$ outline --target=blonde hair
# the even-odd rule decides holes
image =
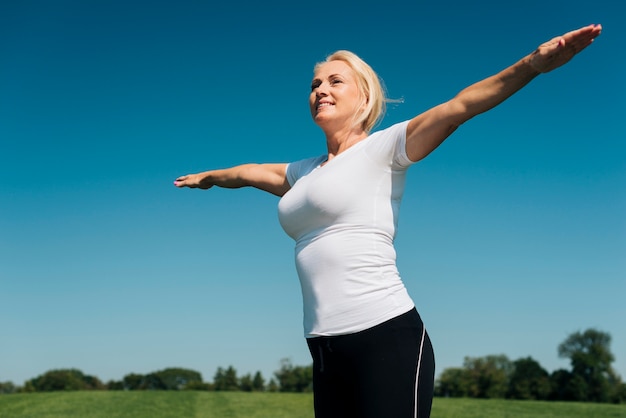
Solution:
[[[325,63],[333,61],[341,61],[347,64],[352,70],[356,77],[358,88],[362,96],[361,111],[355,115],[354,126],[360,125],[368,134],[382,119],[386,110],[386,102],[388,101],[383,84],[381,80],[373,69],[364,61],[354,53],[346,50],[339,50],[326,57],[325,61],[315,64],[314,71],[318,70],[319,66]]]

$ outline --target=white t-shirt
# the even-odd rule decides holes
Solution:
[[[325,155],[290,163],[287,168],[287,178],[292,188],[281,198],[278,205],[279,219],[284,230],[296,241],[295,252],[296,266],[302,289],[304,308],[304,329],[306,337],[341,335],[365,330],[409,311],[414,305],[402,282],[396,266],[396,255],[393,243],[397,226],[400,203],[404,190],[406,170],[412,164],[405,151],[407,120],[372,134],[321,166],[326,159]]]

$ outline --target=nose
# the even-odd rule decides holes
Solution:
[[[315,88],[315,93],[317,97],[323,97],[328,95],[328,84],[323,82]]]

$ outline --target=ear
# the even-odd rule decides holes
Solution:
[[[360,89],[359,94],[360,102],[360,106],[359,106],[361,110],[369,103],[369,95],[364,89]]]
[[[366,96],[362,102],[360,106],[360,112],[361,112],[365,111],[369,103],[369,97]]]

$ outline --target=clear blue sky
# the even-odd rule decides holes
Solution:
[[[616,370],[626,379],[626,171],[624,3],[613,1],[452,1],[322,2],[230,1],[211,5],[209,1],[22,1],[0,4],[0,381],[24,382],[54,368],[78,368],[105,381],[175,366],[197,370],[210,382],[217,368],[233,365],[241,375],[259,370],[269,379],[283,357],[301,366],[311,363],[301,327],[302,301],[293,261],[293,244],[277,223],[277,198],[255,190],[179,190],[171,184],[178,175],[247,162],[287,162],[325,152],[323,134],[311,121],[306,103],[314,64],[336,49],[351,49],[369,62],[384,80],[391,96],[405,101],[390,107],[383,128],[446,100],[471,83],[499,71],[554,36],[591,23],[603,23],[604,31],[594,44],[565,67],[542,76],[498,108],[467,123],[430,157],[410,169],[397,242],[399,268],[434,341],[438,371],[463,364],[463,357],[505,353],[512,360],[530,355],[549,371],[570,365],[557,357],[557,346],[572,332],[592,327],[611,333]]]

